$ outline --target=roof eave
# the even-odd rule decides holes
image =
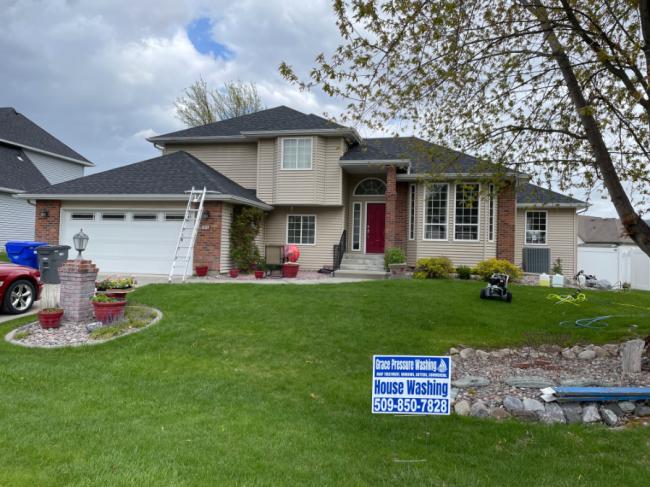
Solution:
[[[430,173],[424,174],[398,174],[396,177],[397,181],[415,181],[439,179],[443,178],[446,179],[451,179],[460,177],[465,178],[491,178],[497,175],[509,177],[515,177],[520,179],[524,179],[523,177],[515,172],[495,173],[477,173],[465,172],[463,173],[444,173],[434,174]]]
[[[7,193],[18,194],[26,192],[23,190],[13,188],[1,187],[0,188],[0,192],[5,193]]]
[[[312,135],[329,136],[341,136],[350,138],[358,142],[362,139],[355,129],[341,128],[336,129],[307,129],[285,130],[259,131],[241,131],[240,135],[222,136],[167,136],[163,135],[146,138],[146,140],[152,143],[171,143],[180,142],[185,143],[189,142],[200,143],[245,142],[262,138],[279,137],[295,135],[300,136]]]
[[[535,203],[517,203],[517,208],[588,208],[589,206],[588,204],[580,202],[570,203],[555,203],[551,202],[547,203],[533,202]]]
[[[371,165],[385,165],[408,166],[412,162],[408,159],[369,159],[367,160],[339,160],[339,166],[344,167],[353,167]]]
[[[4,139],[0,139],[0,143],[4,143],[10,145],[17,146],[28,150],[46,155],[78,164],[89,167],[95,167],[95,164],[89,161],[84,161],[48,151],[13,141]]]

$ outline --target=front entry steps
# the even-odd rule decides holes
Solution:
[[[341,264],[340,269],[334,272],[335,277],[342,277],[362,279],[385,279],[388,275],[384,268],[384,254],[371,254],[355,253],[349,252],[344,255]]]

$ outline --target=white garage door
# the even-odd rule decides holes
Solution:
[[[92,260],[99,267],[100,273],[147,274],[168,274],[184,215],[183,211],[115,210],[64,210],[62,216],[60,244],[71,246],[71,257],[74,257],[73,237],[81,228],[89,237],[87,249],[84,253],[84,257]]]

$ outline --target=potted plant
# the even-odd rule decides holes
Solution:
[[[406,277],[408,268],[406,261],[406,256],[401,248],[394,247],[386,250],[384,256],[384,261],[385,267],[390,273],[390,279],[401,279]]]
[[[113,298],[105,294],[99,294],[94,296],[91,300],[93,306],[96,319],[103,324],[109,324],[122,319],[124,315],[124,309],[126,305],[126,300],[123,299]]]
[[[111,298],[122,300],[126,300],[126,295],[135,289],[136,280],[132,277],[122,277],[110,278],[110,277],[96,283],[96,290],[101,293]]]
[[[266,271],[266,265],[264,261],[261,261],[256,264],[254,272],[256,280],[257,279],[262,279],[265,277]]]
[[[202,265],[198,266],[195,266],[195,270],[196,276],[200,277],[204,277],[207,275],[208,271],[208,266],[206,265]]]
[[[288,261],[283,264],[282,269],[283,277],[288,278],[296,278],[299,270],[299,265],[297,262],[300,256],[300,252],[299,248],[295,245],[289,245],[285,251],[285,256]]]
[[[64,312],[63,308],[55,307],[53,308],[46,308],[41,310],[37,313],[38,319],[40,324],[43,329],[51,329],[60,327],[61,322]]]
[[[236,278],[239,276],[240,270],[237,268],[233,268],[229,270],[229,276],[232,278]]]

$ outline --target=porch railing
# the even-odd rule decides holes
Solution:
[[[346,230],[343,230],[341,237],[338,244],[334,245],[333,250],[333,270],[335,271],[339,269],[344,255],[347,251],[347,235]]]

